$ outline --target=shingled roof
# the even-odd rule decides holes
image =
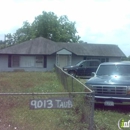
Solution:
[[[98,44],[78,43],[57,43],[50,40],[46,39],[42,37],[41,37],[30,40],[22,43],[10,46],[6,48],[0,50],[0,54],[34,54],[39,54],[50,55],[57,52],[62,49],[66,49],[71,52],[77,55],[86,56],[101,56],[118,57],[125,57],[125,55],[117,45],[107,44]]]
[[[117,45],[109,44],[94,44],[84,43],[80,44],[79,42],[79,44],[75,43],[59,43],[61,47],[73,52],[74,53],[77,55],[81,55],[94,56],[102,56],[117,57],[125,57],[125,55]]]

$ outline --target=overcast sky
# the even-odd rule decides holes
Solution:
[[[25,21],[29,21],[30,23],[33,22],[34,18],[39,15],[42,14],[42,11],[51,11],[55,13],[55,14],[59,16],[63,15],[67,15],[70,21],[74,21],[76,22],[76,26],[78,33],[81,37],[81,39],[79,39],[89,43],[115,44],[118,45],[127,56],[129,56],[130,54],[130,0],[0,0],[1,4],[0,11],[0,40],[4,40],[4,34],[10,33],[14,33],[18,28],[22,26],[24,20]]]

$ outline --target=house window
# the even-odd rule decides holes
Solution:
[[[42,67],[46,68],[47,66],[47,57],[45,56],[22,56],[14,55],[12,58],[12,67],[41,67],[44,68]],[[10,66],[10,62],[8,62],[8,66]],[[10,58],[11,57],[7,58],[10,59]]]
[[[43,67],[43,56],[36,56],[35,59],[35,67]]]
[[[19,56],[18,55],[14,55],[13,57],[12,64],[13,67],[19,67]]]
[[[33,56],[20,56],[20,67],[35,67],[35,57]]]

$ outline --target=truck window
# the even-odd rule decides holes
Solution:
[[[84,62],[81,64],[83,68],[86,67],[86,62]]]
[[[97,61],[90,61],[90,66],[98,66],[99,64],[99,62]]]

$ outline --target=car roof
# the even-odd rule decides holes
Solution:
[[[119,62],[106,62],[99,64],[102,65],[130,65],[130,61],[123,61]]]

